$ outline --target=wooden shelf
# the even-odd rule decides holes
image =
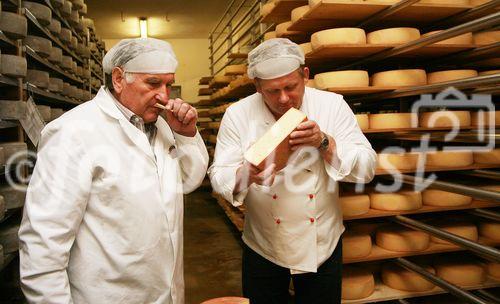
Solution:
[[[70,98],[45,90],[41,89],[29,83],[26,83],[26,90],[35,94],[36,95],[44,97],[44,101],[51,101],[57,103],[61,103],[61,102],[67,105],[78,105],[82,102],[79,102]]]
[[[263,17],[261,21],[263,23],[275,23],[275,24],[283,22],[290,20],[291,11],[298,7],[303,6],[308,4],[308,0],[278,0],[275,6],[271,12]]]
[[[69,23],[59,12],[58,10],[54,9],[54,8],[50,2],[50,0],[45,0],[45,5],[46,5],[51,8],[53,17],[56,16],[59,21],[69,29],[71,30],[73,35],[76,36],[79,42],[84,42],[84,40],[82,38],[76,31]]]
[[[101,80],[101,81],[104,85],[104,78],[100,75],[96,73],[96,72],[91,69],[91,73],[92,75],[100,80]]]
[[[397,89],[399,87],[373,87],[369,86],[371,87],[346,87],[332,88],[328,88],[327,91],[328,91],[343,95],[359,95],[366,94],[379,93],[393,91]]]
[[[425,172],[431,172],[454,171],[472,170],[479,169],[486,169],[499,168],[500,166],[500,165],[482,164],[473,164],[473,165],[461,167],[452,167],[454,168],[446,167],[432,167],[426,166],[425,168]],[[378,168],[375,174],[378,175],[386,175],[391,174],[391,172],[387,170]],[[397,170],[398,173],[417,173],[417,171],[413,169],[407,170],[409,169],[405,169],[401,170]]]
[[[212,76],[205,76],[207,77],[202,77],[199,81],[199,85],[208,85],[213,78]]]
[[[0,74],[0,86],[4,85],[13,86],[19,86],[19,83],[17,79],[13,78]]]
[[[1,30],[0,33],[0,45],[3,49],[5,47],[9,48],[13,48],[17,47],[17,46],[16,42],[7,37]]]
[[[71,74],[63,70],[58,66],[57,66],[46,59],[37,54],[36,51],[35,51],[28,46],[26,46],[26,54],[37,62],[43,65],[48,68],[53,72],[55,72],[61,76],[63,76],[72,81],[77,83],[78,84],[82,85],[83,84],[83,80],[79,79],[78,77]]]

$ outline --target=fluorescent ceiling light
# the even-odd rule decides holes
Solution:
[[[148,30],[147,19],[145,18],[140,18],[139,22],[140,28],[140,32],[141,38],[147,38],[148,36]]]

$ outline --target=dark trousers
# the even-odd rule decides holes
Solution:
[[[333,253],[318,269],[317,273],[308,273],[291,275],[289,269],[277,265],[264,258],[244,244],[242,263],[242,273],[243,295],[250,299],[250,303],[255,304],[279,304],[288,303],[290,278],[292,279],[295,292],[295,304],[322,304],[341,303],[341,282],[342,260],[342,237]]]

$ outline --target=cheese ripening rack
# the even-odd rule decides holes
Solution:
[[[91,99],[96,92],[100,83],[96,83],[95,79],[102,79],[102,68],[101,64],[104,45],[94,32],[92,19],[86,18],[87,7],[83,0],[67,1],[43,0],[33,1],[7,0],[1,1],[0,32],[0,52],[1,56],[0,79],[0,91],[3,96],[0,101],[0,131],[2,139],[0,143],[0,164],[1,168],[0,181],[0,268],[2,279],[0,283],[0,302],[9,302],[18,301],[23,298],[19,286],[18,245],[17,234],[26,192],[15,188],[8,180],[9,176],[17,186],[25,187],[35,160],[33,155],[37,149],[21,126],[20,120],[33,121],[39,119],[26,113],[35,112],[44,125],[75,106]],[[37,106],[29,110],[27,102],[30,98]],[[92,41],[100,41],[98,46],[93,49]]]

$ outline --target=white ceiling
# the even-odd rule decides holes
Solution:
[[[149,36],[162,39],[208,38],[209,33],[217,23],[227,8],[231,0],[135,0],[128,1],[119,0],[86,0],[88,7],[88,17],[94,19],[96,29],[98,36],[104,39],[120,39],[125,38],[138,37],[140,32],[138,18],[141,17],[148,17],[148,22]]]

